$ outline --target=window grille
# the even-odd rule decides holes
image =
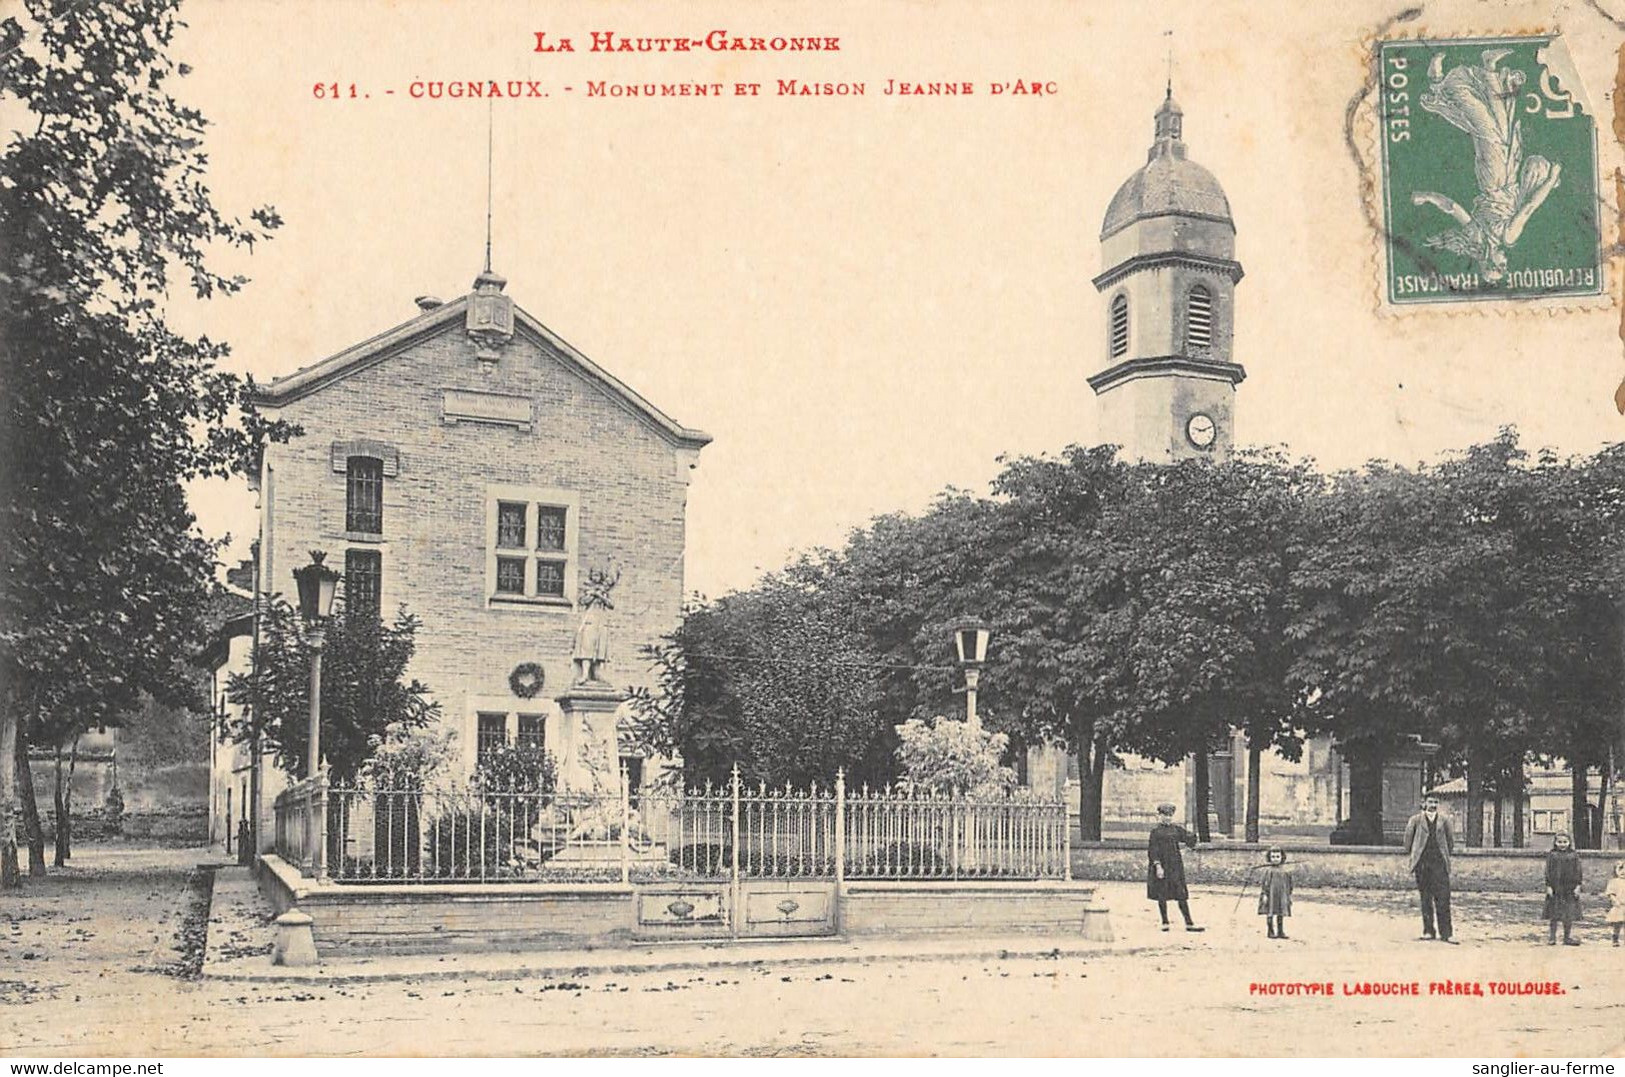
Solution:
[[[526,547],[526,518],[528,506],[522,503],[500,502],[498,508],[497,543],[500,547],[522,549]]]
[[[345,600],[350,610],[365,611],[375,616],[379,615],[381,604],[381,552],[374,550],[352,550],[345,551]]]
[[[383,461],[372,457],[352,456],[347,459],[346,484],[346,531],[365,534],[381,534],[383,507]]]
[[[1129,304],[1126,296],[1120,295],[1113,300],[1110,310],[1110,354],[1112,358],[1117,358],[1127,353],[1129,337]]]
[[[503,713],[480,712],[477,716],[478,725],[477,734],[477,757],[479,762],[484,762],[494,750],[506,744],[506,725],[507,715]]]
[[[545,747],[544,716],[540,714],[519,714],[517,722],[517,734],[516,741],[518,745],[538,749]]]
[[[560,597],[564,596],[564,566],[561,562],[537,561],[536,591],[537,595]]]
[[[564,507],[538,506],[537,550],[561,551],[565,549],[566,537],[565,521],[566,513]]]
[[[521,558],[501,557],[497,559],[496,588],[499,593],[521,595],[525,594],[525,559]]]
[[[1213,339],[1213,301],[1212,294],[1204,285],[1197,285],[1190,290],[1187,305],[1187,316],[1186,337],[1188,347],[1192,349],[1207,349],[1212,347]]]

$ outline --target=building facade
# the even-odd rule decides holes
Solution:
[[[458,739],[463,773],[473,771],[481,745],[523,738],[561,754],[572,739],[555,699],[575,680],[572,659],[583,617],[583,588],[610,585],[610,608],[601,610],[596,644],[609,655],[600,676],[620,690],[653,685],[639,651],[678,625],[684,591],[685,515],[689,477],[709,436],[673,420],[511,302],[502,277],[486,269],[469,294],[448,302],[420,296],[415,318],[261,389],[256,404],[266,416],[299,425],[304,435],[267,449],[259,478],[261,590],[293,595],[293,573],[318,549],[343,576],[340,596],[390,615],[403,606],[421,621],[410,673],[427,684]]]

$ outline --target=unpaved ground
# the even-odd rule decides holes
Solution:
[[[71,871],[0,899],[0,1049],[10,1055],[375,1054],[1178,1054],[1569,1056],[1625,1052],[1625,949],[1613,949],[1598,925],[1588,925],[1580,949],[1546,948],[1531,895],[1458,898],[1461,947],[1413,941],[1418,921],[1409,894],[1313,892],[1302,894],[1288,943],[1268,942],[1245,905],[1234,914],[1234,893],[1198,892],[1194,907],[1211,929],[1202,935],[1161,934],[1138,888],[1110,883],[1102,888],[1119,927],[1118,953],[1089,958],[734,968],[537,980],[458,980],[314,987],[190,980],[195,944],[177,935],[198,892],[191,873],[199,852],[86,849]],[[1557,996],[1396,998],[1255,996],[1249,984],[1269,982],[1556,981],[1565,993]]]

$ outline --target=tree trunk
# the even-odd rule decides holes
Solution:
[[[1382,794],[1383,754],[1380,748],[1363,744],[1349,753],[1349,822],[1348,836],[1351,844],[1381,845],[1383,841]]]
[[[68,811],[65,801],[65,790],[62,746],[57,744],[54,756],[54,785],[53,794],[54,866],[64,867],[68,857],[67,835],[68,819]]]
[[[1107,751],[1101,739],[1089,743],[1089,751],[1080,751],[1080,839],[1088,841],[1098,841],[1102,838],[1103,788]]]
[[[1584,761],[1570,760],[1571,776],[1571,838],[1575,848],[1589,848],[1589,811],[1587,765]]]
[[[1193,754],[1192,763],[1195,769],[1194,778],[1194,807],[1197,838],[1199,842],[1206,843],[1211,841],[1209,821],[1209,808],[1211,801],[1210,753],[1205,747]]]
[[[1484,799],[1483,762],[1475,754],[1469,752],[1466,779],[1466,808],[1465,835],[1466,845],[1471,848],[1480,848],[1484,845],[1483,806]]]
[[[0,889],[13,889],[21,886],[17,837],[17,801],[15,760],[18,737],[18,723],[15,709],[5,699],[0,699]]]
[[[1521,784],[1512,795],[1513,823],[1513,848],[1522,848],[1526,846],[1525,818],[1525,794]]]
[[[16,743],[15,759],[17,770],[17,782],[21,796],[22,812],[28,847],[30,876],[42,877],[47,874],[44,838],[28,756],[28,749],[23,738],[19,736]]]
[[[69,760],[67,781],[63,795],[64,815],[64,831],[68,837],[60,839],[59,845],[63,851],[63,860],[72,858],[71,842],[73,829],[73,812],[72,803],[73,781],[77,765],[77,756],[80,734],[75,734]]]
[[[1607,809],[1609,796],[1613,780],[1612,750],[1601,762],[1597,802],[1589,811],[1591,827],[1591,843],[1588,848],[1599,849],[1604,848],[1607,831]]]
[[[1503,807],[1505,798],[1497,793],[1493,803],[1493,846],[1500,849],[1503,845]]]
[[[1245,827],[1244,838],[1247,843],[1258,843],[1260,839],[1260,832],[1262,749],[1249,735],[1248,742],[1247,775],[1247,797],[1245,811]]]

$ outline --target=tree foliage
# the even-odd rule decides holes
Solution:
[[[694,609],[658,657],[667,694],[650,694],[652,728],[701,775],[722,777],[733,760],[772,779],[824,779],[840,764],[871,782],[895,778],[892,725],[957,711],[962,676],[950,657],[950,626],[968,613],[990,621],[994,641],[980,689],[991,731],[1007,736],[1011,751],[1046,743],[1079,756],[1084,835],[1099,835],[1103,777],[1125,752],[1169,763],[1204,757],[1239,729],[1249,742],[1247,836],[1257,838],[1263,751],[1298,757],[1306,735],[1331,735],[1353,767],[1357,812],[1380,811],[1381,760],[1410,737],[1438,743],[1443,772],[1467,776],[1472,809],[1488,793],[1520,794],[1526,758],[1557,757],[1613,775],[1622,715],[1621,566],[1625,559],[1625,449],[1574,460],[1524,452],[1510,429],[1491,441],[1413,469],[1380,462],[1329,477],[1271,450],[1153,465],[1124,463],[1110,446],[1008,460],[985,498],[952,489],[920,516],[888,515],[855,532],[842,549],[818,551],[749,590]],[[1477,811],[1470,809],[1469,838],[1478,841]]]
[[[393,622],[385,622],[367,608],[350,608],[339,603],[325,626],[322,648],[321,689],[321,751],[335,779],[352,780],[376,750],[435,720],[441,710],[425,684],[405,674],[414,650],[419,621],[402,607]],[[239,743],[251,741],[256,728],[284,771],[300,775],[306,774],[309,742],[309,690],[311,651],[298,612],[278,596],[265,600],[251,672],[231,676],[227,687],[228,699],[248,708],[228,729],[228,735]]]
[[[0,102],[20,121],[0,159],[0,408],[0,543],[8,552],[8,570],[0,579],[0,744],[18,734],[46,745],[70,736],[81,722],[132,708],[144,691],[165,704],[195,700],[183,664],[198,642],[217,548],[197,532],[181,485],[192,478],[233,473],[251,465],[264,439],[286,437],[287,427],[260,422],[248,409],[248,383],[218,368],[229,349],[223,342],[179,333],[166,318],[166,303],[177,284],[201,299],[234,293],[245,280],[212,271],[208,259],[219,248],[251,247],[280,224],[274,209],[260,208],[241,220],[217,209],[206,185],[205,118],[173,94],[187,67],[170,56],[178,0],[131,0],[116,4],[26,0],[0,21]],[[11,752],[0,754],[0,878],[14,876]]]
[[[855,776],[882,769],[890,748],[877,704],[877,680],[871,658],[841,612],[791,572],[768,578],[751,591],[691,609],[678,630],[649,654],[658,672],[659,690],[635,692],[634,701],[645,743],[656,752],[681,754],[690,781],[724,781],[736,762],[746,780],[772,783],[826,781],[842,766]]]

